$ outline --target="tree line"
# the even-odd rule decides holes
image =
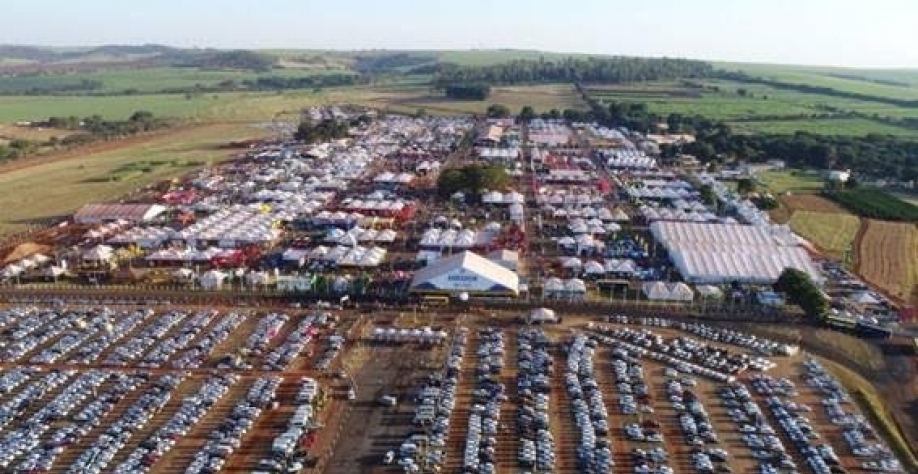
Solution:
[[[547,60],[543,58],[536,60],[515,60],[504,63],[484,66],[462,66],[450,63],[440,65],[435,75],[434,84],[441,89],[454,84],[507,84],[569,82],[588,83],[612,83],[635,82],[684,78],[699,78],[708,77],[713,74],[713,67],[707,62],[683,59],[660,58],[612,57],[589,57],[583,58],[568,57],[557,60]]]

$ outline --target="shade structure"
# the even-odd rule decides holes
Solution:
[[[651,300],[668,301],[692,301],[694,297],[694,293],[689,286],[682,282],[674,283],[667,283],[658,281],[656,282],[646,282],[642,285],[642,289],[646,297]]]
[[[805,249],[799,245],[793,235],[781,229],[770,226],[759,226],[680,222],[654,222],[650,227],[652,235],[666,250],[670,258],[685,281],[694,284],[721,284],[734,282],[748,284],[773,284],[785,268],[793,268],[806,272],[814,281],[821,282],[822,278]]]
[[[440,260],[416,273],[411,283],[410,290],[415,293],[443,293],[453,295],[457,295],[461,293],[515,296],[519,294],[519,278],[516,273],[471,251],[465,251],[459,254]]]

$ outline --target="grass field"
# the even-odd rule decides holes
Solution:
[[[839,135],[862,135],[876,133],[918,138],[918,130],[878,122],[869,118],[850,117],[844,114],[850,112],[894,118],[918,117],[918,109],[902,107],[873,101],[844,98],[779,89],[769,86],[722,80],[704,80],[704,88],[690,87],[671,81],[664,81],[623,85],[592,85],[588,89],[593,97],[601,100],[645,103],[650,111],[663,115],[674,113],[685,115],[699,115],[728,122],[735,130],[753,133],[792,133],[799,130],[815,133]],[[831,118],[818,118],[826,115]]]
[[[153,137],[143,137],[126,146],[117,146],[102,152],[48,162],[0,173],[0,214],[0,234],[25,228],[31,220],[61,215],[72,211],[84,203],[115,199],[152,182],[187,173],[194,163],[214,162],[228,157],[233,151],[218,148],[229,140],[264,135],[265,131],[240,124],[214,124],[169,132]],[[142,162],[160,164],[141,167]],[[120,176],[117,180],[110,178]]]
[[[740,70],[749,74],[790,83],[808,84],[815,86],[829,87],[837,90],[900,99],[918,99],[918,69],[863,69],[845,68],[742,63],[717,63],[716,66],[730,70]]]
[[[837,259],[843,258],[846,250],[850,248],[855,238],[861,222],[857,217],[850,214],[808,211],[799,209],[792,214],[789,224],[792,230],[815,245],[828,256]]]
[[[774,194],[808,192],[812,193],[822,189],[825,181],[823,177],[820,173],[813,171],[789,170],[783,170],[781,171],[768,171],[755,174],[756,178]]]
[[[127,90],[134,90],[140,93],[158,92],[173,89],[188,89],[196,87],[212,87],[229,80],[240,82],[266,76],[297,77],[306,77],[324,74],[351,74],[354,72],[342,69],[276,69],[266,72],[233,71],[229,70],[207,70],[195,68],[165,67],[143,68],[140,72],[135,69],[105,69],[89,72],[57,74],[11,76],[0,76],[0,94],[19,93],[36,88],[41,89],[46,88],[78,85],[83,81],[98,81],[102,86],[93,90],[94,93],[120,93]]]

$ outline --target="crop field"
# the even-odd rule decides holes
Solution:
[[[851,247],[860,226],[860,221],[856,216],[844,213],[818,212],[802,210],[796,210],[788,223],[792,230],[818,247],[828,256],[838,259],[844,256],[845,251]]]
[[[592,96],[602,100],[646,103],[650,111],[665,115],[672,113],[687,115],[700,115],[717,120],[724,120],[737,130],[752,133],[791,133],[800,130],[816,133],[839,135],[863,135],[869,133],[877,133],[908,137],[918,137],[916,130],[873,121],[868,118],[844,117],[843,113],[849,111],[895,118],[918,117],[918,110],[870,101],[799,92],[762,85],[723,80],[706,80],[701,83],[705,88],[691,87],[670,81],[623,85],[591,85],[588,89]],[[836,115],[831,118],[813,118],[823,114]]]
[[[530,105],[539,113],[555,109],[560,110],[568,108],[581,109],[586,107],[571,84],[553,84],[551,85],[494,87],[487,101],[465,101],[449,99],[427,88],[409,87],[390,87],[361,90],[359,95],[351,97],[351,103],[361,103],[386,108],[390,110],[405,113],[413,113],[420,109],[425,109],[429,114],[442,115],[469,114],[484,114],[490,104],[503,104],[516,114],[524,105]],[[343,99],[347,101],[347,93],[343,90],[335,92]]]
[[[914,224],[882,221],[872,219],[867,221],[866,231],[860,241],[857,250],[857,261],[858,273],[869,282],[893,297],[902,301],[908,301],[912,299],[918,271],[918,232]]]
[[[825,195],[857,215],[864,217],[897,221],[918,222],[918,207],[880,189],[860,188],[854,190],[834,191]]]
[[[790,170],[783,170],[779,171],[767,171],[756,174],[756,178],[771,192],[775,194],[794,193],[811,193],[821,190],[824,186],[825,179],[818,172],[812,171]]]
[[[867,428],[842,425],[838,417],[861,414],[856,403],[823,403],[828,398],[852,399],[827,366],[802,354],[782,357],[782,344],[695,323],[621,317],[602,323],[565,315],[566,326],[520,327],[505,313],[498,318],[444,313],[434,319],[440,343],[418,338],[409,319],[388,310],[365,317],[347,310],[209,309],[116,306],[112,308],[16,307],[0,309],[0,328],[18,333],[17,343],[3,348],[0,401],[10,415],[2,421],[5,433],[32,435],[7,437],[0,458],[2,469],[63,473],[95,470],[160,473],[219,472],[234,474],[258,470],[299,472],[307,466],[333,474],[392,472],[398,464],[427,464],[449,472],[494,468],[498,473],[532,469],[563,473],[614,465],[630,472],[641,465],[666,466],[679,473],[729,468],[734,472],[754,472],[770,461],[802,466],[815,461],[857,470],[864,461],[884,458],[885,440]],[[881,445],[871,455],[857,457],[842,432],[863,429],[864,444]],[[827,443],[835,453],[818,460],[810,458],[808,445]],[[104,433],[112,426],[122,432],[118,443]],[[23,449],[7,446],[17,439],[35,443]],[[785,440],[808,432],[798,444]],[[63,437],[63,449],[53,449]]]
[[[861,69],[761,64],[743,63],[721,63],[717,65],[729,70],[740,70],[749,74],[790,83],[811,85],[821,87],[828,87],[841,91],[901,99],[918,98],[918,70],[912,69]]]
[[[267,131],[239,124],[215,124],[170,131],[162,134],[103,145],[99,148],[78,150],[73,157],[62,157],[8,170],[0,174],[0,216],[0,234],[22,229],[34,220],[61,215],[72,211],[87,202],[112,200],[152,182],[187,173],[197,164],[216,162],[229,156],[233,151],[218,148],[233,139],[252,138],[265,135]],[[136,167],[137,162],[158,163],[142,169]]]

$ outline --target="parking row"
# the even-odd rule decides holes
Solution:
[[[184,399],[178,411],[150,437],[138,445],[125,461],[118,465],[113,472],[117,474],[142,474],[148,472],[158,460],[172,449],[179,440],[187,436],[194,427],[209,410],[228,392],[230,387],[238,382],[238,376],[231,374],[213,376],[206,380],[195,394]]]
[[[161,377],[138,398],[119,418],[113,421],[87,449],[83,451],[65,472],[69,474],[99,474],[108,467],[118,453],[125,448],[132,437],[155,417],[166,405],[169,401],[172,393],[184,379],[184,375],[176,374],[168,374]]]
[[[173,368],[192,369],[201,367],[215,348],[220,344],[227,340],[232,333],[240,326],[245,319],[245,315],[238,313],[230,313],[221,319],[191,347],[186,349],[177,357],[171,362]]]
[[[589,474],[609,472],[614,465],[610,439],[609,416],[595,375],[594,358],[597,341],[582,334],[574,337],[567,348],[568,355],[564,378],[567,392],[571,402],[573,419],[579,433],[579,441],[575,452],[577,469],[582,473]]]
[[[477,358],[475,391],[468,421],[468,428],[463,455],[463,472],[487,474],[496,473],[495,461],[498,431],[501,427],[500,412],[501,403],[507,399],[506,388],[500,381],[500,375],[504,365],[504,335],[499,329],[485,328],[479,332],[479,346],[476,353]]]
[[[185,474],[214,474],[222,470],[225,466],[229,457],[242,446],[243,437],[247,435],[263,412],[274,402],[278,388],[282,382],[282,378],[278,376],[257,378],[249,389],[244,398],[237,403],[230,413],[208,437],[207,442],[194,456],[190,464],[185,470]]]
[[[556,463],[555,441],[550,429],[551,384],[550,377],[553,370],[553,360],[549,352],[550,341],[542,329],[521,329],[518,336],[517,365],[517,391],[519,398],[519,405],[517,413],[517,427],[521,446],[518,459],[521,468],[534,468],[539,472],[550,473],[554,471]]]

